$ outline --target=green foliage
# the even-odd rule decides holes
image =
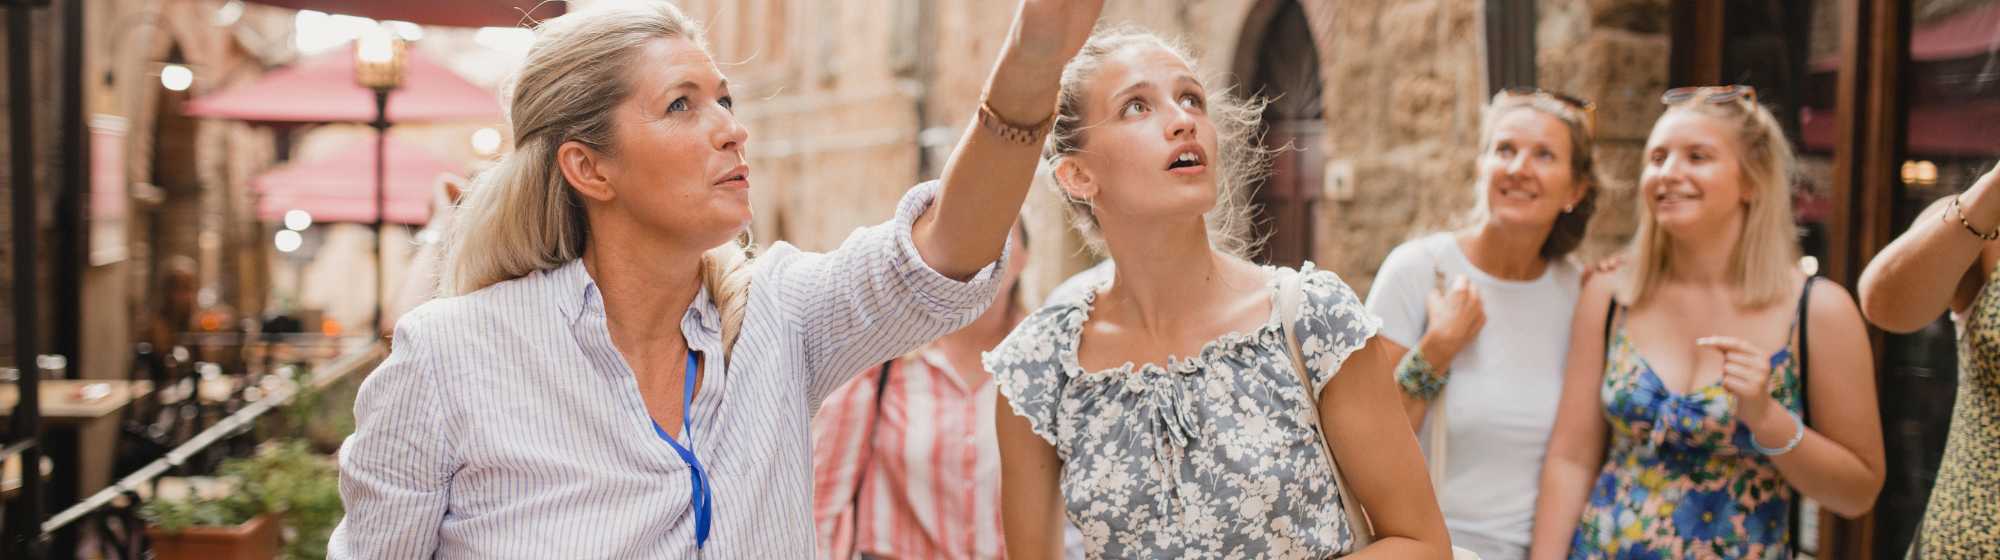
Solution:
[[[264,512],[276,513],[286,529],[285,557],[289,559],[317,559],[325,557],[325,546],[332,531],[345,513],[339,496],[337,467],[330,458],[312,452],[308,444],[302,441],[291,440],[269,443],[251,457],[231,459],[223,463],[219,474],[236,482],[236,490],[224,498],[192,501],[152,500],[142,507],[141,514],[149,523],[172,532],[191,526],[231,526],[240,524]]]
[[[195,526],[212,527],[228,527],[242,524],[264,512],[262,502],[244,494],[234,493],[220,498],[200,498],[192,500],[150,500],[141,507],[140,515],[149,524],[166,531],[176,533]]]

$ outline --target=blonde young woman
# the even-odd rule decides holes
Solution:
[[[1883,480],[1883,451],[1871,354],[1860,314],[1850,296],[1834,282],[1814,282],[1800,270],[1790,203],[1793,152],[1775,119],[1746,86],[1672,89],[1662,99],[1669,106],[1648,138],[1639,188],[1640,220],[1628,263],[1616,274],[1597,275],[1587,282],[1572,323],[1566,378],[1541,482],[1531,555],[1535,558],[1789,558],[1794,547],[1789,513],[1796,500],[1809,497],[1834,513],[1852,518],[1871,509]]]
[[[749,265],[735,242],[750,218],[744,129],[733,116],[728,83],[706,51],[697,24],[666,2],[630,3],[567,15],[543,23],[513,92],[510,116],[519,148],[478,180],[456,225],[443,279],[447,297],[426,304],[399,319],[393,352],[365,383],[356,402],[357,430],[341,450],[342,495],[348,512],[328,546],[331,558],[811,557],[814,551],[808,418],[822,397],[856,372],[970,322],[991,299],[1006,237],[1034,173],[1041,123],[1050,119],[1060,68],[1089,34],[1101,0],[1023,0],[980,107],[937,184],[911,190],[890,222],[859,231],[830,254],[807,254],[781,243]]]
[[[2000,168],[1999,164],[1976,181],[1967,191],[1938,201],[1918,217],[1911,228],[1877,255],[1861,276],[1860,293],[1864,311],[1874,324],[1892,332],[1912,332],[1925,327],[1948,309],[1958,324],[1960,377],[1946,449],[1926,513],[1910,551],[1910,558],[2000,558],[2000,456],[2000,346],[1994,343],[2000,336],[2000,288],[1995,288],[1996,274],[2000,274]]]
[[[1426,236],[1400,245],[1387,257],[1368,297],[1368,308],[1382,318],[1384,345],[1400,358],[1395,375],[1413,428],[1442,429],[1446,453],[1430,448],[1438,492],[1454,545],[1472,550],[1489,560],[1520,559],[1527,553],[1543,456],[1555,419],[1570,336],[1568,328],[1584,274],[1571,255],[1582,241],[1594,207],[1596,184],[1592,154],[1594,117],[1587,101],[1539,90],[1510,90],[1494,95],[1483,121],[1477,183],[1480,201],[1471,227]]]
[[[1056,557],[1064,516],[1080,527],[1088,556],[1115,558],[1205,558],[1450,557],[1446,534],[1388,372],[1394,360],[1375,336],[1377,322],[1348,287],[1330,272],[1259,267],[1240,258],[1241,188],[1263,163],[1247,154],[1257,110],[1230,99],[1198,76],[1185,52],[1145,32],[1116,28],[1095,34],[1064,70],[1056,124],[1047,149],[1056,181],[1071,200],[1075,222],[1115,257],[1113,276],[1076,299],[1055,302],[1032,314],[984,361],[1000,386],[998,432],[1002,455],[1003,523],[1010,557],[1035,559]],[[1378,541],[1359,550],[1338,496],[1332,469],[1320,453],[1325,441],[1371,519]],[[1293,330],[1281,324],[1280,285],[1303,286]],[[1303,386],[1285,337],[1295,329],[1312,384]],[[1327,428],[1324,439],[1313,427],[1316,420]]]

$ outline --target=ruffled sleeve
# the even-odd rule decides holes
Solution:
[[[1382,320],[1369,311],[1352,289],[1333,272],[1313,270],[1310,264],[1300,271],[1302,295],[1294,329],[1313,384],[1313,391],[1317,394],[1340,369],[1347,358],[1381,330]]]
[[[1059,436],[1062,432],[1059,426],[1058,415],[1070,374],[1060,357],[1074,337],[1073,330],[1080,327],[1080,312],[1074,305],[1052,305],[1029,315],[995,350],[983,354],[983,364],[993,376],[999,392],[1007,399],[1015,414],[1027,419],[1035,433],[1060,450]]]

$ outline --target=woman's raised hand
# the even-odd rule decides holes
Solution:
[[[1016,19],[1012,47],[1022,62],[1041,68],[1049,68],[1059,73],[1062,66],[1075,56],[1092,31],[1103,8],[1104,0],[1022,0]]]
[[[1062,69],[1088,39],[1103,7],[1104,0],[1022,0],[999,63],[989,81],[985,100],[998,115],[1021,127],[1041,122],[1053,113],[1056,94]]]
[[[926,263],[947,277],[965,279],[999,258],[1032,181],[1043,143],[1038,135],[1046,131],[1056,107],[1062,69],[1088,39],[1105,0],[1022,0],[1001,55],[987,83],[976,128],[970,126],[946,163],[937,201],[913,227],[913,241]]]

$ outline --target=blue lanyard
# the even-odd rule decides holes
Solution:
[[[691,499],[695,517],[697,550],[704,545],[709,535],[711,523],[711,493],[704,468],[693,451],[677,442],[655,421],[652,423],[657,435],[669,445],[689,467],[691,482]],[[697,360],[694,351],[689,351],[685,373],[683,407],[683,435],[692,446],[691,418],[693,414],[691,403],[696,388]]]

